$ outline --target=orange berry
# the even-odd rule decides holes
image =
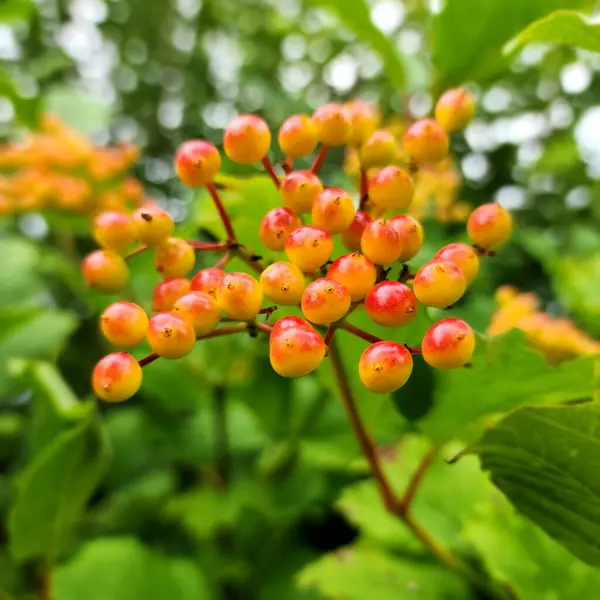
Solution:
[[[351,224],[341,235],[341,241],[348,250],[353,251],[357,251],[361,249],[361,238],[366,225],[372,222],[372,217],[367,213],[363,211],[356,211],[354,218]]]
[[[359,376],[365,387],[374,393],[383,394],[394,392],[403,386],[408,380],[412,372],[413,362],[411,353],[402,345],[389,341],[379,341],[367,348],[363,353],[359,361]]]
[[[225,273],[221,268],[211,267],[199,271],[191,280],[191,290],[204,292],[216,299],[220,290]]]
[[[317,369],[325,357],[327,348],[321,335],[311,327],[307,325],[274,328],[270,335],[269,345],[270,349],[270,360],[273,370],[283,377],[301,377]]]
[[[190,140],[183,143],[178,149],[175,156],[175,165],[177,174],[182,183],[190,187],[198,187],[206,185],[213,181],[221,166],[221,159],[218,151],[215,146],[208,142],[203,140]]]
[[[329,259],[333,251],[333,241],[330,235],[322,229],[312,226],[303,226],[291,232],[286,241],[285,251],[290,261],[300,268],[303,272],[313,272],[325,264]]]
[[[413,123],[404,134],[403,143],[405,151],[413,162],[417,164],[421,164],[436,163],[445,158],[449,150],[449,140],[446,131],[433,119],[425,119]]]
[[[352,223],[355,213],[354,203],[350,195],[342,189],[336,188],[326,188],[317,197],[312,207],[312,220],[315,226],[319,227],[324,230],[333,235],[345,231]]]
[[[413,217],[409,215],[397,215],[390,218],[389,221],[398,234],[402,247],[399,258],[402,263],[412,259],[418,253],[422,246],[424,237],[422,225]]]
[[[351,132],[351,127],[350,122],[342,105],[333,103],[322,105],[313,112],[312,121],[319,141],[326,146],[343,146],[348,142]]]
[[[285,176],[280,187],[280,192],[285,206],[294,212],[299,214],[311,211],[313,204],[317,197],[323,190],[323,186],[319,178],[310,171],[293,171]]]
[[[195,264],[195,253],[193,247],[184,240],[176,237],[169,237],[154,248],[154,262],[157,271],[165,277],[182,277],[188,274],[193,268]]]
[[[284,121],[279,130],[278,137],[278,141],[280,148],[284,155],[292,159],[300,158],[311,154],[315,149],[318,143],[316,131],[312,121],[307,115],[293,115]]]
[[[121,256],[110,250],[96,250],[85,257],[82,261],[82,273],[84,279],[88,285],[104,293],[114,293],[119,291],[125,287],[129,280],[129,270],[125,261]]]
[[[300,303],[306,284],[305,276],[297,266],[288,262],[276,262],[267,267],[262,273],[260,277],[260,284],[264,294],[268,299],[277,304],[288,306],[296,305]]]
[[[141,343],[145,338],[148,327],[148,318],[144,310],[136,304],[129,302],[121,301],[109,305],[103,312],[100,318],[100,327],[104,336],[110,343],[118,346],[129,347],[135,346]]]
[[[360,100],[356,100],[346,103],[343,107],[343,111],[350,125],[350,131],[347,141],[348,145],[357,146],[365,142],[375,130],[379,122],[379,116],[376,110],[369,104]]]
[[[297,328],[304,328],[311,331],[315,331],[311,324],[305,320],[299,317],[293,316],[287,316],[283,317],[276,322],[271,332],[272,337],[276,335],[280,332],[288,329]]]
[[[454,131],[462,129],[468,125],[473,118],[475,113],[475,103],[473,97],[464,89],[459,88],[446,91],[438,100],[435,106],[435,117],[438,123],[448,132]]]
[[[383,219],[377,219],[366,225],[361,238],[361,247],[362,253],[376,265],[388,265],[397,261],[400,255],[402,248],[402,244],[398,234],[390,222]]]
[[[265,158],[269,150],[271,142],[271,134],[267,124],[263,119],[255,115],[245,114],[239,116],[232,120],[225,130],[223,140],[225,153],[232,161],[242,164],[250,164],[258,162]]]
[[[350,293],[346,287],[340,283],[332,279],[326,278],[321,278],[314,281],[308,285],[303,294],[301,304],[302,311],[305,317],[310,321],[317,324],[329,324],[337,321],[347,314],[350,307],[351,301]]]
[[[260,224],[259,233],[260,240],[267,249],[274,251],[280,251],[284,249],[287,238],[292,231],[302,225],[301,219],[291,209],[284,207],[279,207],[271,210],[264,216]]]
[[[409,174],[403,169],[397,166],[389,166],[382,169],[370,180],[368,190],[370,200],[379,207],[389,209],[407,209],[412,200],[414,192],[414,188],[412,180]]]
[[[121,212],[113,211],[100,212],[94,217],[92,227],[92,234],[97,243],[104,248],[118,252],[125,250],[131,246],[137,239],[137,228],[135,223],[131,216]]]
[[[137,393],[141,385],[142,379],[142,370],[137,360],[128,353],[116,352],[106,356],[99,361],[94,368],[92,375],[92,387],[96,396],[105,401],[112,402],[120,402],[128,399]]]
[[[191,285],[188,279],[181,277],[172,277],[163,280],[156,285],[153,292],[152,303],[152,310],[156,312],[161,312],[171,310],[176,300],[191,290]]]
[[[428,306],[439,308],[449,307],[462,297],[466,289],[466,279],[462,270],[454,263],[435,259],[421,266],[413,280],[413,291],[418,300]]]
[[[202,336],[207,334],[215,329],[221,320],[221,311],[215,299],[211,296],[204,292],[196,291],[190,291],[177,299],[173,306],[173,312],[181,317],[193,327],[196,336]]]
[[[392,132],[385,130],[378,130],[373,132],[365,142],[361,146],[359,150],[359,154],[361,166],[366,169],[374,167],[389,165],[396,157],[398,152],[398,143]]]
[[[470,326],[462,320],[454,318],[441,320],[430,327],[423,338],[421,350],[424,360],[430,365],[439,369],[455,369],[463,366],[471,360],[475,346],[475,335]]]
[[[390,327],[399,327],[407,325],[413,321],[417,315],[417,301],[415,295],[407,286],[402,283],[391,281],[383,281],[372,288],[367,295],[365,299],[365,309],[370,318],[377,324]]]
[[[507,242],[512,232],[513,222],[510,212],[500,205],[496,203],[487,203],[476,208],[469,216],[467,223],[467,232],[469,237],[479,248],[490,251],[496,250]]]
[[[375,283],[377,275],[376,268],[370,260],[357,251],[353,253],[341,256],[332,263],[327,274],[328,278],[332,279],[342,284],[348,289],[352,302],[358,302],[364,298]]]
[[[451,262],[457,265],[464,273],[467,285],[471,283],[478,273],[480,261],[477,253],[473,247],[462,243],[453,243],[443,247],[435,254],[434,259],[444,261]]]
[[[263,292],[261,287],[257,280],[245,273],[234,272],[232,273],[225,273],[222,282],[217,298],[220,308],[228,315],[235,320],[244,321],[250,320],[256,317],[261,308],[263,300]]]
[[[172,312],[160,312],[150,318],[147,336],[148,342],[153,352],[164,358],[171,359],[180,358],[190,353],[194,347],[196,342],[196,336],[193,327],[184,319],[180,316]]]
[[[162,242],[173,235],[174,227],[174,223],[172,217],[165,211],[157,206],[147,205],[136,210],[132,215],[137,227],[137,237],[143,243],[151,246]]]

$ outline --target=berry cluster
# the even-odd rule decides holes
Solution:
[[[319,107],[311,117],[296,114],[285,121],[278,132],[284,175],[281,181],[268,157],[272,135],[265,121],[254,115],[240,115],[224,130],[223,150],[230,159],[241,164],[262,163],[280,192],[282,205],[269,211],[260,222],[260,238],[265,247],[286,257],[264,267],[260,258],[239,242],[214,182],[222,163],[217,148],[203,140],[191,140],[180,146],[174,162],[180,181],[193,188],[207,187],[228,233],[223,243],[188,241],[173,236],[173,222],[161,209],[141,207],[130,217],[107,212],[96,217],[94,234],[102,248],[84,259],[83,270],[88,284],[113,293],[126,283],[128,268],[119,252],[138,240],[154,252],[155,266],[164,279],[156,286],[153,298],[154,315],[150,319],[139,305],[120,301],[108,307],[101,317],[101,329],[109,342],[122,347],[134,346],[146,339],[154,353],[138,362],[128,353],[116,352],[100,360],[93,373],[93,386],[97,396],[110,401],[122,401],[136,392],[142,380],[141,367],[159,357],[170,359],[182,357],[191,351],[197,339],[245,331],[253,335],[268,333],[271,365],[283,377],[300,377],[317,369],[327,355],[331,338],[340,329],[371,343],[361,356],[357,370],[364,385],[375,393],[389,393],[403,386],[411,374],[414,354],[420,354],[427,363],[442,370],[463,367],[472,357],[476,339],[470,325],[459,319],[445,318],[430,326],[418,348],[380,339],[351,324],[348,319],[354,310],[364,310],[373,323],[392,328],[403,328],[415,319],[420,305],[445,309],[457,302],[478,273],[480,256],[491,255],[511,236],[512,218],[498,203],[479,206],[468,218],[467,233],[474,245],[455,243],[443,247],[413,275],[407,263],[419,252],[424,238],[420,222],[405,213],[414,195],[413,175],[423,166],[444,160],[449,150],[449,133],[467,124],[474,114],[474,101],[465,90],[450,90],[438,100],[434,118],[415,122],[404,132],[403,147],[408,162],[403,166],[389,164],[388,138],[377,128],[377,116],[369,105],[359,101],[343,105],[329,104]],[[359,203],[344,189],[324,187],[318,173],[329,146],[351,146],[362,158]],[[218,264],[188,277],[194,266],[194,251],[216,250],[225,252]],[[271,326],[267,319],[276,306],[263,308],[263,299],[280,306],[298,307],[302,316],[285,316]],[[240,258],[258,274],[257,278],[242,272],[226,272],[224,268],[232,257]],[[321,145],[310,169],[294,170],[294,163],[315,151]],[[333,260],[335,236],[349,251]],[[395,280],[390,277],[394,265],[399,267]],[[365,167],[379,166],[370,176]],[[224,319],[236,324],[218,327]]]

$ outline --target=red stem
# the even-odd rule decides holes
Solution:
[[[274,326],[263,322],[257,322],[256,325],[257,329],[265,333],[270,334]]]
[[[193,240],[187,240],[188,244],[198,251],[214,251],[225,250],[228,246],[227,242],[204,242]]]
[[[148,250],[148,246],[144,245],[142,245],[135,248],[123,257],[127,259],[145,251]]]
[[[221,200],[217,190],[213,183],[209,183],[206,187],[209,192],[218,211],[221,219],[226,230],[229,242],[236,242],[237,239],[230,219]]]
[[[436,455],[436,448],[432,447],[423,457],[417,468],[412,475],[408,485],[404,494],[400,501],[404,513],[407,514],[411,507],[414,499],[422,481],[424,478]]]
[[[360,199],[359,210],[364,210],[368,202],[368,178],[367,173],[365,169],[361,168],[360,173],[360,184],[359,195]]]
[[[293,159],[289,157],[285,157],[280,163],[283,170],[286,175],[292,172],[293,170]]]
[[[214,268],[224,268],[229,262],[231,258],[231,253],[227,252],[214,264]]]
[[[330,325],[327,330],[325,335],[324,340],[325,345],[329,345],[334,335],[337,328],[333,325]]]
[[[383,339],[376,336],[353,325],[349,323],[344,323],[340,328],[368,342],[373,343],[384,341]],[[412,347],[405,344],[404,345],[411,354],[421,354],[421,348],[417,347]]]
[[[277,189],[280,187],[280,182],[278,177],[274,170],[271,162],[266,155],[261,162],[266,171],[271,178]]]
[[[322,165],[329,148],[327,146],[323,145],[320,149],[311,168],[312,174],[317,174],[319,171]]]

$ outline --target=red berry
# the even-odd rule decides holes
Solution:
[[[148,327],[148,318],[145,312],[141,307],[134,303],[121,301],[111,304],[105,309],[100,318],[100,324],[101,330],[104,336],[110,343],[118,346],[129,347],[135,346],[141,343],[145,338]]]
[[[461,243],[452,243],[442,248],[435,254],[434,259],[451,262],[457,265],[464,273],[467,285],[471,283],[478,273],[480,260],[477,253],[472,246]]]
[[[221,159],[218,151],[215,146],[208,142],[203,140],[190,140],[183,143],[178,149],[175,158],[175,165],[177,174],[182,183],[190,187],[198,187],[206,185],[213,181],[221,166]]]
[[[137,228],[135,223],[131,216],[117,211],[105,211],[97,214],[93,220],[93,236],[99,245],[106,249],[119,252],[127,249],[137,240]]]
[[[315,370],[322,362],[326,354],[326,346],[321,335],[305,323],[306,326],[297,326],[274,328],[270,336],[270,361],[275,372],[284,377],[301,377]]]
[[[473,118],[475,113],[475,103],[473,98],[465,89],[460,88],[447,90],[438,100],[435,107],[435,117],[438,123],[448,132],[454,131],[462,129],[468,125]]]
[[[173,235],[174,227],[174,223],[172,217],[164,210],[156,206],[145,206],[138,209],[134,212],[133,217],[137,227],[137,236],[140,241],[147,245],[154,245],[162,242]]]
[[[288,262],[276,262],[267,267],[262,273],[260,277],[260,284],[264,294],[268,299],[277,304],[288,306],[296,305],[300,303],[306,284],[305,276],[297,266]]]
[[[376,110],[369,104],[360,100],[356,100],[346,103],[343,107],[343,111],[350,125],[350,131],[347,141],[348,145],[357,146],[367,141],[378,125],[379,121],[379,116]]]
[[[408,215],[397,215],[390,218],[389,221],[398,234],[402,247],[399,258],[402,263],[412,259],[418,253],[422,246],[424,236],[422,227],[419,221]]]
[[[433,119],[425,119],[413,123],[404,134],[403,143],[405,151],[413,163],[420,164],[436,163],[445,158],[448,153],[449,147],[449,140],[446,131]]]
[[[443,308],[451,306],[464,294],[466,287],[466,279],[462,270],[455,263],[441,261],[434,259],[421,267],[414,278],[413,289],[415,295],[419,301],[428,306]]]
[[[340,257],[333,262],[330,267],[327,276],[345,286],[349,291],[352,302],[357,302],[363,299],[375,283],[377,275],[376,268],[370,260],[357,251]]]
[[[357,251],[361,249],[361,240],[363,232],[367,224],[373,221],[371,217],[368,213],[362,211],[356,211],[353,221],[348,229],[341,233],[341,241],[348,250],[353,251]]]
[[[305,317],[310,321],[317,324],[329,324],[337,321],[347,314],[350,307],[351,301],[350,293],[346,287],[340,283],[332,279],[326,278],[322,278],[316,280],[308,285],[303,294],[301,304],[302,311]]]
[[[169,237],[154,248],[154,260],[157,271],[165,277],[182,277],[188,274],[193,268],[195,264],[195,253],[193,248],[185,240],[175,237]]]
[[[314,225],[324,230],[333,235],[344,231],[351,225],[354,218],[355,212],[354,204],[350,195],[342,189],[336,188],[325,188],[316,199],[312,207],[312,220]]]
[[[256,317],[262,305],[263,297],[263,292],[261,287],[257,280],[245,273],[234,272],[232,273],[225,273],[217,299],[222,310],[233,319],[241,321],[245,321],[250,320]]]
[[[275,336],[281,331],[282,331],[294,328],[303,328],[307,329],[311,331],[315,331],[312,325],[305,320],[299,317],[293,316],[287,316],[283,317],[276,322],[271,332],[271,337]]]
[[[395,160],[398,153],[398,143],[392,133],[386,130],[379,130],[372,133],[368,139],[361,145],[359,152],[361,166],[366,169],[374,167],[386,166]]]
[[[264,216],[260,224],[259,233],[260,239],[264,246],[273,251],[280,251],[284,249],[287,238],[292,231],[302,225],[301,219],[289,208],[279,207],[271,210]]]
[[[225,273],[221,268],[211,267],[199,271],[191,280],[191,290],[200,291],[204,292],[216,299],[218,295]]]
[[[215,299],[211,296],[204,292],[196,291],[191,291],[182,296],[174,303],[173,312],[181,317],[193,327],[196,336],[203,336],[214,330],[220,322],[221,316],[221,311]]]
[[[411,353],[402,345],[389,341],[380,341],[368,347],[363,353],[359,361],[359,376],[366,388],[375,393],[384,394],[396,391],[407,382],[412,372],[413,362]]]
[[[317,227],[311,226],[303,226],[293,231],[288,237],[286,242],[285,251],[290,261],[300,268],[303,272],[313,272],[325,264],[329,259],[333,251],[333,241],[330,235],[325,231]]]
[[[471,360],[475,346],[475,336],[470,326],[465,322],[459,319],[449,318],[440,321],[432,325],[425,334],[422,343],[422,352],[424,360],[430,365],[439,369],[455,369],[463,366]]]
[[[390,281],[383,281],[370,290],[365,299],[365,309],[370,318],[377,324],[390,327],[399,327],[407,325],[413,321],[417,315],[417,301],[415,295],[407,286],[402,283]]]
[[[368,190],[370,200],[379,207],[387,209],[407,209],[412,200],[414,192],[414,188],[412,180],[409,174],[403,169],[397,166],[389,166],[382,169],[370,180]]]
[[[511,214],[503,207],[496,203],[488,203],[480,206],[473,211],[470,215],[467,222],[467,232],[470,238],[479,248],[490,251],[496,250],[507,242],[512,232],[513,223]]]
[[[171,310],[176,300],[191,290],[191,285],[188,279],[181,277],[172,277],[163,280],[156,285],[153,292],[152,303],[152,310],[156,312],[161,312]]]
[[[242,164],[250,164],[258,162],[265,158],[269,150],[271,142],[271,134],[267,124],[263,119],[255,115],[245,114],[237,117],[232,121],[225,130],[223,141],[226,155],[235,162]]]
[[[390,222],[383,219],[378,219],[368,224],[365,228],[361,240],[361,247],[362,253],[376,265],[388,265],[397,261],[400,255],[402,248],[402,244],[396,231]]]
[[[92,374],[92,385],[95,395],[101,399],[110,402],[120,402],[129,399],[139,390],[142,380],[142,370],[137,360],[128,353],[116,352],[106,356],[97,363]]]
[[[326,146],[343,146],[348,142],[351,132],[351,126],[343,106],[338,104],[325,104],[316,109],[312,117],[312,121],[319,141]]]
[[[294,115],[285,120],[279,130],[278,137],[278,141],[280,148],[284,155],[292,159],[300,158],[311,154],[315,149],[318,142],[315,128],[310,118],[305,115]]]
[[[88,285],[104,293],[114,293],[123,289],[128,282],[129,278],[129,269],[124,259],[113,251],[107,250],[96,250],[85,257],[82,261],[82,273],[84,279]]]
[[[294,212],[299,214],[311,211],[313,204],[317,197],[323,190],[323,186],[319,178],[309,171],[295,171],[286,175],[281,184],[280,191],[285,206]]]
[[[153,352],[164,358],[171,359],[180,358],[190,353],[194,347],[196,342],[196,336],[193,327],[183,318],[172,312],[160,312],[150,318],[147,335],[147,339]]]

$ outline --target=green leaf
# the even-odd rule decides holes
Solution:
[[[600,481],[598,477],[597,458],[600,451],[600,405],[592,403],[562,407],[525,407],[511,413],[486,433],[469,451],[479,455],[484,469],[490,471],[492,480],[505,494],[518,510],[527,516],[580,559],[595,566],[600,565]]]
[[[202,600],[212,598],[204,575],[191,560],[180,558],[168,557],[145,546],[135,539],[128,537],[102,538],[86,543],[70,561],[56,570],[53,580],[52,596],[53,600],[130,600],[146,599],[159,600]]]
[[[20,91],[7,70],[0,67],[0,96],[4,96],[10,100],[14,108],[15,115],[17,121],[27,126],[31,127],[35,126],[39,115],[40,104],[39,97],[31,98],[25,98]],[[0,5],[0,12],[2,7]]]
[[[0,7],[0,22],[19,20],[26,20],[29,16],[33,8],[33,4],[32,0],[2,0]]]

